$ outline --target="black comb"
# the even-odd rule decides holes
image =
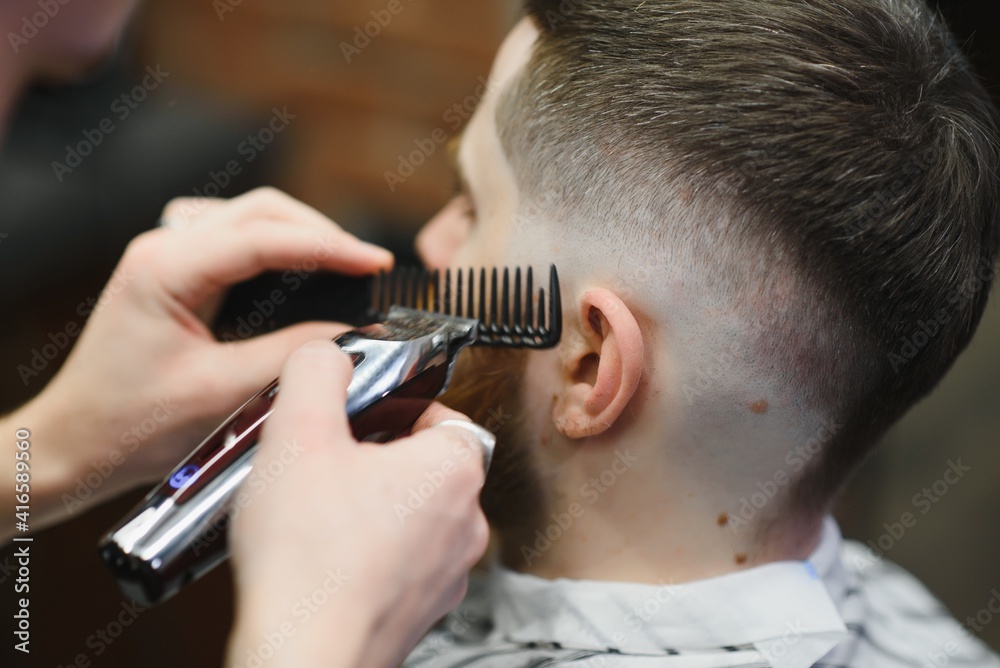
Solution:
[[[379,274],[372,283],[371,302],[374,313],[385,315],[391,306],[396,305],[428,312],[479,320],[476,344],[501,347],[541,349],[555,347],[561,336],[561,298],[557,271],[554,265],[549,270],[548,299],[544,287],[534,292],[532,268],[527,268],[523,287],[521,267],[513,270],[513,287],[511,287],[511,271],[507,268],[490,270],[480,269],[433,271],[415,267],[403,267]]]

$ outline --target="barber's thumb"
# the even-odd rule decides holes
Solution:
[[[271,333],[254,337],[243,341],[223,343],[224,354],[217,354],[215,360],[235,385],[234,391],[238,393],[240,398],[249,398],[281,373],[291,354],[299,348],[312,341],[331,341],[349,328],[346,324],[311,322],[287,327]]]
[[[274,411],[265,424],[261,438],[271,447],[277,447],[275,443],[295,444],[296,451],[305,452],[315,448],[340,447],[357,444],[351,433],[346,413],[346,394],[353,372],[353,367],[350,357],[331,341],[312,341],[294,351],[287,359],[279,379],[279,390],[274,406]]]

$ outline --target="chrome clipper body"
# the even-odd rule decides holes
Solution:
[[[521,271],[516,270],[512,292],[507,269],[501,287],[494,269],[488,289],[486,270],[479,271],[479,282],[471,269],[465,282],[463,272],[443,275],[404,269],[378,277],[372,284],[372,312],[386,315],[382,321],[344,333],[334,341],[353,358],[354,372],[347,391],[346,411],[355,437],[366,441],[385,441],[407,432],[432,401],[447,388],[458,353],[469,344],[539,348],[554,346],[559,341],[561,317],[558,279],[554,266],[550,271],[548,304],[543,289],[534,295],[530,268],[527,273],[522,309]],[[270,414],[280,387],[276,379],[242,406],[199,445],[130,514],[109,531],[100,544],[100,551],[127,596],[146,606],[162,602],[227,558],[226,534],[234,510],[235,494],[241,483],[250,476],[261,427]]]

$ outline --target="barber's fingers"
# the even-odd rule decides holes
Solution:
[[[483,427],[473,422],[463,414],[448,408],[435,401],[418,419],[411,430],[414,435],[426,432],[431,429],[442,430],[451,434],[451,438],[459,437],[457,441],[479,456],[483,466],[484,473],[488,472],[496,442],[495,436]]]
[[[220,198],[200,198],[182,197],[171,200],[165,207],[158,222],[158,227],[176,230],[180,230],[192,225],[203,224],[206,219],[212,219],[212,213],[225,205],[227,201]],[[213,321],[225,296],[225,292],[221,291],[217,294],[204,300],[193,310],[199,319],[207,323]]]
[[[429,417],[426,412],[418,422],[412,435],[392,442],[381,447],[411,458],[414,467],[427,472],[446,471],[448,479],[454,477],[460,487],[465,487],[476,496],[485,482],[486,461],[483,437],[456,424],[460,422],[474,426],[467,418],[438,404],[432,404]],[[445,425],[439,418],[453,415],[458,417],[445,420]],[[483,430],[487,438],[492,436]],[[492,454],[492,443],[488,450]],[[432,425],[428,420],[436,420]]]
[[[267,458],[266,448],[280,450],[285,443],[294,441],[303,453],[316,449],[353,447],[356,443],[351,433],[346,414],[346,396],[353,369],[351,359],[332,342],[317,341],[309,343],[292,353],[285,364],[280,379],[280,390],[275,403],[274,411],[265,424],[261,440],[264,444],[258,457]]]
[[[279,375],[286,361],[295,350],[312,341],[330,341],[351,328],[341,323],[309,322],[289,326],[267,334],[252,337],[244,341],[226,343],[224,352],[220,354],[214,347],[204,351],[205,362],[219,380],[212,383],[228,383],[219,391],[227,396],[240,397],[251,396],[265,384]]]
[[[211,218],[211,214],[228,201],[220,198],[196,197],[180,197],[169,201],[162,211],[158,225],[165,228],[176,229],[182,229],[207,218]]]
[[[168,202],[161,214],[160,226],[178,229],[185,228],[194,223],[217,222],[226,217],[219,214],[228,213],[230,218],[250,215],[263,218],[284,219],[290,216],[294,219],[315,219],[326,221],[324,216],[307,205],[276,189],[268,187],[261,187],[231,199],[202,197],[178,197]]]
[[[459,412],[449,408],[438,402],[433,402],[416,421],[412,428],[412,433],[417,433],[433,427],[446,420],[455,419],[462,419],[467,420],[470,418]]]
[[[237,225],[208,227],[181,231],[191,233],[187,239],[177,240],[176,249],[160,266],[162,284],[181,304],[193,310],[229,286],[269,270],[304,269],[308,271],[319,269],[352,275],[360,275],[390,268],[392,260],[388,252],[365,243],[329,223],[323,226],[304,227],[283,225],[272,220],[249,218]]]
[[[390,268],[393,262],[392,255],[386,250],[359,240],[313,209],[274,189],[260,189],[221,204],[213,204],[198,220],[198,224],[175,230],[161,230],[155,261],[157,278],[172,296],[189,309],[197,311],[201,305],[229,286],[265,271],[301,268],[310,271],[319,269],[354,275],[360,275]]]

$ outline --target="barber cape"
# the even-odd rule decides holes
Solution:
[[[807,561],[777,562],[718,577],[679,585],[543,579],[495,567],[489,577],[473,577],[464,603],[426,636],[404,664],[408,668],[466,667],[493,668],[572,666],[594,668],[764,668],[915,667],[919,668],[1000,667],[1000,660],[954,618],[914,577],[859,544],[844,541],[834,520],[827,518],[819,545]]]

